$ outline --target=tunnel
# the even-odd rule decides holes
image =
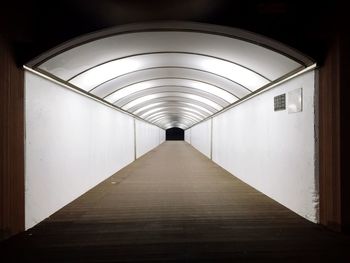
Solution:
[[[175,127],[174,127],[166,130],[166,138],[164,138],[168,141],[169,140],[178,140],[183,141],[184,139],[184,135],[185,133],[183,129]]]
[[[82,35],[57,46],[32,59],[24,65],[25,154],[24,231],[4,242],[8,254],[22,248],[18,259],[70,262],[77,258],[83,262],[155,262],[232,262],[236,261],[283,262],[297,257],[301,262],[327,262],[335,256],[350,259],[346,248],[350,243],[349,238],[332,236],[320,226],[320,203],[323,197],[319,187],[318,126],[318,70],[316,61],[294,48],[265,36],[238,28],[204,23],[169,21],[157,21],[122,25]],[[323,254],[328,248],[330,255]]]

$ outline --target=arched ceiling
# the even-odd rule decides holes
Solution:
[[[80,37],[51,50],[30,62],[27,66],[46,75],[93,96],[165,129],[173,127],[188,128],[196,123],[292,74],[302,70],[313,63],[310,59],[296,51],[280,43],[253,33],[236,29],[212,25],[192,23],[165,22],[130,25],[114,28]]]

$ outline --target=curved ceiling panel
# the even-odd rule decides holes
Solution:
[[[154,105],[154,104],[161,103],[165,104],[170,103],[186,103],[194,106],[195,107],[200,108],[209,113],[211,115],[218,111],[217,110],[209,105],[202,102],[186,98],[187,97],[183,97],[165,96],[167,97],[156,98],[148,100],[145,101],[134,106],[129,109],[128,108],[128,112],[132,113],[138,116],[140,115],[136,112],[138,112]]]
[[[29,67],[72,87],[79,89],[119,108],[164,128],[177,127],[186,128],[237,102],[271,85],[276,81],[302,70],[313,63],[310,59],[291,48],[268,38],[249,32],[237,29],[205,24],[170,22],[164,23],[150,23],[134,25],[127,25],[98,32],[77,38],[49,51],[28,63]]]
[[[154,112],[158,111],[162,109],[173,108],[179,108],[190,109],[197,112],[206,117],[208,117],[214,113],[207,110],[207,109],[195,104],[180,102],[156,102],[158,103],[153,103],[146,106],[142,107],[132,113],[136,114],[142,118],[153,112]]]
[[[164,125],[171,123],[172,123],[175,121],[179,123],[181,123],[187,126],[188,127],[196,123],[196,121],[195,121],[190,118],[186,116],[172,115],[168,115],[166,116],[162,116],[158,118],[158,119],[154,121],[155,124]]]
[[[177,79],[191,79],[196,81],[200,81],[211,85],[219,87],[233,94],[239,98],[243,97],[249,94],[249,90],[238,84],[230,80],[215,74],[199,70],[199,69],[184,68],[172,67],[161,67],[155,68],[146,69],[138,71],[134,71],[129,74],[124,75],[117,78],[112,79],[96,87],[89,92],[99,97],[105,97],[118,89],[149,80],[156,79],[176,78]]]
[[[141,70],[149,68],[163,67],[167,67],[171,66],[183,68],[195,68],[207,72],[221,76],[235,82],[252,91],[253,91],[269,83],[269,79],[259,73],[235,63],[221,58],[211,57],[202,54],[186,53],[153,53],[139,54],[129,57],[116,59],[96,66],[83,72],[68,81],[70,83],[86,91],[89,91],[105,82],[123,75],[128,74],[136,70]]]
[[[188,127],[189,126],[193,125],[196,122],[187,118],[189,117],[184,116],[178,117],[180,116],[167,115],[169,116],[163,116],[153,122],[158,125],[165,125],[176,122],[179,123],[180,123]]]
[[[205,118],[209,116],[208,114],[204,113],[201,111],[192,107],[186,107],[178,105],[174,104],[176,105],[169,105],[165,107],[157,107],[147,111],[145,113],[141,114],[140,115],[141,118],[146,118],[152,114],[162,111],[166,110],[170,110],[174,109],[179,110],[184,110],[189,111],[203,118]]]
[[[146,50],[149,52],[166,52],[170,51],[179,52],[194,52],[211,56],[225,58],[229,60],[261,73],[270,79],[276,79],[279,75],[284,74],[300,65],[297,62],[267,48],[242,40],[219,35],[196,32],[188,32],[162,31],[160,32],[142,32],[116,35],[96,40],[74,48],[56,56],[55,60],[49,60],[42,64],[41,68],[65,80],[69,79],[83,71],[87,70],[98,65],[118,58],[130,56],[142,53]]]
[[[209,99],[202,96],[196,95],[191,93],[179,92],[160,92],[158,93],[154,93],[149,95],[145,95],[134,100],[128,103],[122,107],[123,109],[128,110],[131,108],[148,101],[158,98],[167,97],[171,96],[172,97],[178,97],[179,100],[182,96],[182,98],[189,99],[193,101],[200,102],[219,111],[220,110],[224,107],[215,102]]]
[[[195,121],[199,121],[203,119],[203,118],[191,112],[187,111],[171,110],[166,110],[168,111],[163,111],[153,114],[145,119],[149,121],[153,121],[157,119],[162,116],[164,116],[177,115],[186,117],[186,116],[191,119]]]
[[[169,124],[168,122],[168,124],[163,126],[164,128],[165,129],[174,128],[174,127],[183,129],[184,130],[188,128],[187,126],[180,124],[176,122],[172,123],[174,124]]]
[[[127,86],[117,90],[103,98],[109,102],[114,103],[123,98],[129,96],[134,93],[141,91],[147,90],[156,87],[161,87],[178,86],[191,88],[210,93],[224,100],[229,103],[233,103],[238,99],[236,96],[222,88],[200,81],[196,80],[180,78],[174,79],[176,78],[165,78],[161,79],[154,79],[148,80]]]
[[[185,86],[158,86],[160,87],[155,87],[145,90],[140,91],[124,97],[112,103],[122,108],[127,104],[141,97],[145,97],[149,94],[164,93],[164,94],[171,93],[169,94],[180,93],[189,94],[189,98],[195,98],[190,95],[196,95],[196,98],[201,97],[207,101],[212,101],[206,104],[212,105],[216,104],[223,108],[229,105],[230,103],[223,99],[211,93],[197,89],[190,88]],[[200,101],[204,102],[203,100]]]

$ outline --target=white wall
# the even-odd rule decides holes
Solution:
[[[138,158],[159,145],[160,141],[163,138],[160,138],[160,131],[161,129],[156,126],[150,124],[139,120],[136,120],[135,124],[136,130],[136,158]],[[164,132],[166,131],[162,130],[164,134]]]
[[[314,104],[314,72],[309,72],[288,81],[237,106],[213,118],[213,125],[212,160],[242,180],[310,221],[317,222],[318,206],[318,186],[315,165],[315,126],[314,117],[315,113]],[[303,112],[289,114],[287,110],[275,112],[273,108],[273,97],[301,87],[303,88]],[[190,128],[192,145],[204,153],[208,151],[208,144],[205,133],[206,128],[199,125]]]
[[[159,127],[159,144],[163,143],[165,141],[166,137],[166,131],[164,129],[160,129]]]
[[[26,229],[30,228],[113,174],[134,160],[134,118],[36,75],[27,71],[25,75],[26,109],[26,129],[25,213],[25,221]],[[143,134],[142,145],[149,139],[151,143],[146,148],[141,146],[143,153],[159,144],[159,136],[158,127],[153,126],[150,130],[157,129],[157,138],[151,134]]]
[[[185,141],[190,144],[191,144],[191,129],[187,129],[186,131],[185,129]]]
[[[199,125],[194,126],[190,129],[191,137],[191,145],[194,147],[209,158],[210,158],[211,150],[211,119],[208,120],[203,122],[198,124]]]

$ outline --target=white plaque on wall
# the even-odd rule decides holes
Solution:
[[[301,88],[288,92],[288,113],[292,113],[301,112],[302,110],[302,88]]]

